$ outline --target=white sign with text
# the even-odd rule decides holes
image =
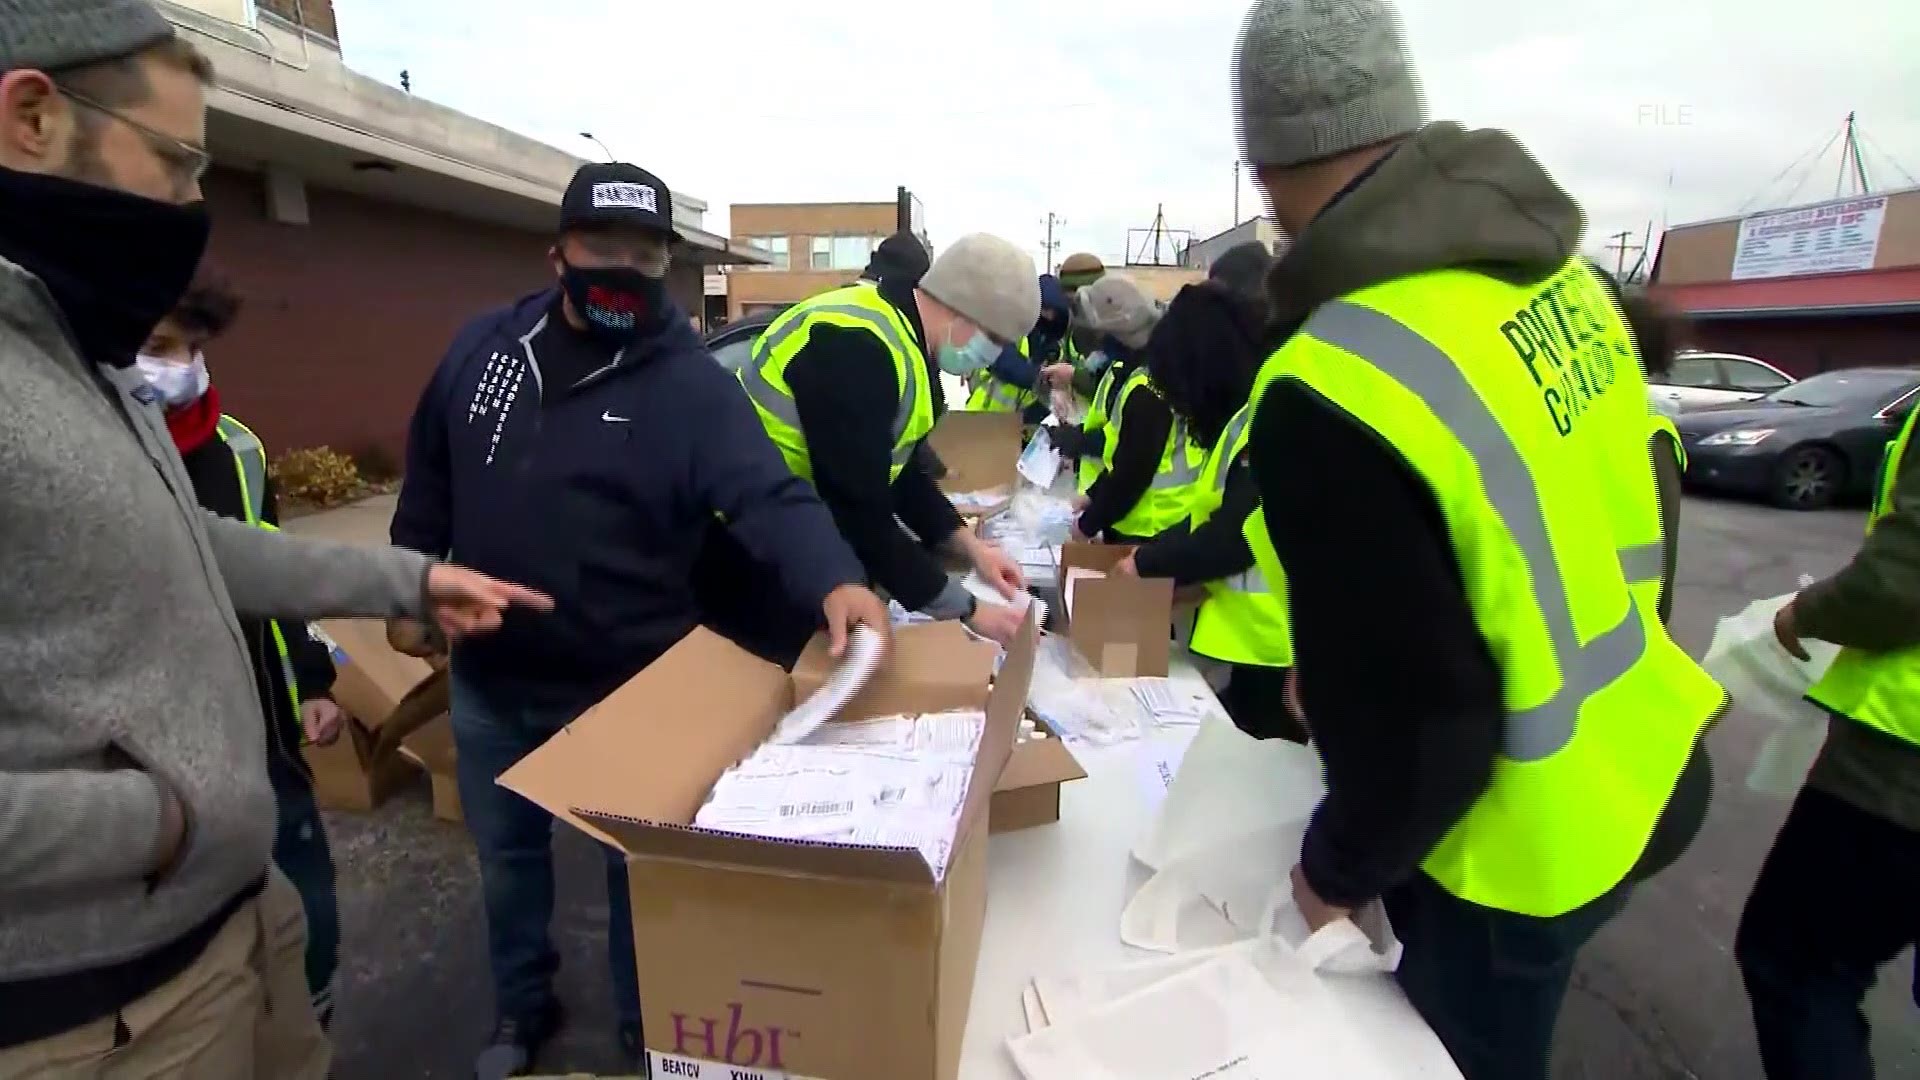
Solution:
[[[1886,209],[1886,196],[1867,196],[1754,215],[1742,220],[1730,275],[1732,281],[1870,270],[1874,265]]]

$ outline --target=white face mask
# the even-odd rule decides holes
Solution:
[[[196,352],[189,363],[183,364],[143,354],[136,357],[136,366],[147,383],[168,407],[176,408],[191,404],[205,394],[210,386],[210,377],[203,354]]]

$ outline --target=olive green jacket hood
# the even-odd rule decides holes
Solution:
[[[1578,249],[1586,224],[1578,206],[1512,136],[1500,130],[1469,130],[1453,122],[1434,122],[1414,133],[1303,230],[1267,277],[1275,325],[1294,327],[1319,305],[1371,285],[1435,269],[1467,266],[1514,283],[1538,282],[1559,269]]]

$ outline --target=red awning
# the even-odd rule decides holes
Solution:
[[[1649,295],[1680,311],[1695,316],[1865,314],[1920,309],[1920,266],[1884,270],[1679,285],[1650,284]]]

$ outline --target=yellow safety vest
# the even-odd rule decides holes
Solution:
[[[1109,443],[1117,437],[1117,419],[1110,423],[1107,403],[1114,389],[1113,382],[1115,370],[1112,359],[1102,373],[1082,424],[1082,430],[1088,434],[1105,431]],[[1077,491],[1084,495],[1104,471],[1104,449],[1102,454],[1084,456],[1078,462]]]
[[[1006,382],[987,370],[982,370],[969,377],[967,381],[971,392],[963,411],[1010,412],[1020,413],[1039,400],[1032,388],[1022,388]],[[1029,346],[1024,337],[1017,345],[1020,356],[1030,358]]]
[[[1700,733],[1726,702],[1724,692],[1667,634],[1652,605],[1639,603],[1629,583],[1659,574],[1661,535],[1657,493],[1646,460],[1648,394],[1630,335],[1612,302],[1578,257],[1540,284],[1521,287],[1460,268],[1426,272],[1370,287],[1320,307],[1263,368],[1254,397],[1275,379],[1295,379],[1390,443],[1431,488],[1451,539],[1475,620],[1502,672],[1507,713],[1503,746],[1488,790],[1425,858],[1424,871],[1455,895],[1483,906],[1541,918],[1565,914],[1615,889],[1641,855]],[[1391,655],[1378,657],[1382,678],[1392,678]]]
[[[1232,578],[1205,583],[1208,594],[1197,613],[1189,648],[1197,654],[1226,663],[1279,668],[1292,667],[1293,657],[1284,574],[1269,575],[1257,564]],[[1232,465],[1247,445],[1252,407],[1244,406],[1230,421],[1210,452],[1199,482],[1190,490],[1189,525],[1196,530],[1206,523],[1221,506]]]
[[[1920,646],[1884,652],[1870,652],[1854,648],[1842,648],[1823,677],[1810,689],[1806,697],[1827,710],[1920,747]],[[1885,451],[1867,527],[1868,533],[1893,510],[1892,499],[1901,464],[1908,450],[1920,409],[1910,412],[1898,435]]]
[[[1148,489],[1120,520],[1114,523],[1113,530],[1129,536],[1153,537],[1188,518],[1191,486],[1199,481],[1205,464],[1205,450],[1191,442],[1185,423],[1175,415],[1160,462]],[[1102,454],[1103,470],[1111,471],[1121,436],[1121,419],[1130,396],[1143,389],[1150,394],[1158,395],[1145,369],[1136,367],[1132,370],[1117,396],[1107,422],[1108,431]]]
[[[276,531],[275,526],[265,520],[265,505],[268,464],[264,445],[254,433],[238,420],[224,414],[217,420],[217,435],[233,455],[237,470],[246,522],[255,527]],[[268,619],[265,624],[277,651],[280,666],[293,709],[292,717],[299,718],[300,692],[287,641],[278,620]]]
[[[815,326],[830,326],[864,330],[877,336],[894,358],[900,394],[891,427],[893,439],[890,478],[897,478],[910,460],[914,446],[932,430],[935,416],[925,357],[906,318],[873,287],[854,285],[825,292],[793,306],[776,318],[754,342],[751,360],[739,369],[739,378],[769,435],[794,473],[811,482],[813,478],[808,442],[784,374],[788,363],[805,347]]]

